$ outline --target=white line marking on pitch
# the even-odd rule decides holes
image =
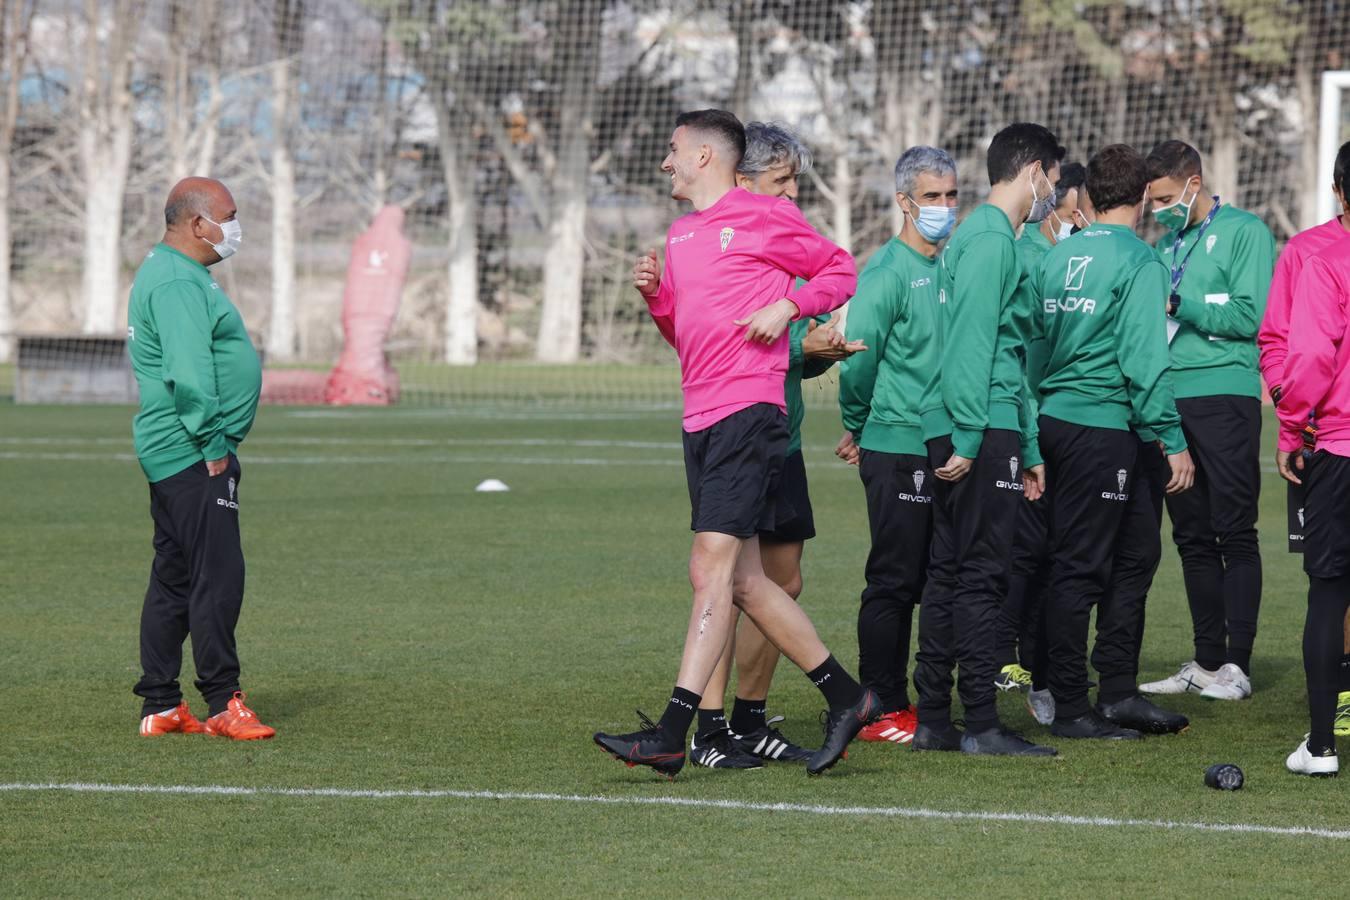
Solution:
[[[940,810],[908,807],[872,807],[756,802],[673,797],[618,797],[597,795],[459,790],[370,790],[335,788],[248,787],[219,785],[131,785],[74,782],[70,783],[0,783],[0,792],[62,792],[73,793],[307,797],[351,799],[447,799],[546,802],[607,805],[660,806],[763,812],[790,812],[830,816],[867,816],[959,822],[1005,822],[1101,828],[1145,828],[1222,833],[1261,834],[1350,840],[1350,830],[1300,826],[1278,826],[1244,823],[1221,823],[1083,816],[1018,812]]]

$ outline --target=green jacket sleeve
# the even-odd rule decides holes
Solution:
[[[174,398],[175,410],[185,429],[202,450],[203,459],[212,460],[224,457],[229,453],[224,434],[224,422],[217,392],[214,360],[211,349],[214,324],[206,294],[196,285],[187,281],[173,281],[159,288],[149,299],[149,308],[158,332],[162,353],[162,379]]]
[[[803,343],[810,330],[809,323],[813,320],[809,318],[801,318],[791,322],[789,328],[789,374],[794,370],[799,370],[802,379],[810,379],[818,377],[828,371],[835,364],[832,360],[817,358],[807,358],[803,348]],[[814,316],[814,321],[819,325],[829,323],[831,315]]]
[[[1125,378],[1127,393],[1137,424],[1153,432],[1163,443],[1168,455],[1187,449],[1175,403],[1170,376],[1170,356],[1166,337],[1165,310],[1160,298],[1165,296],[1169,283],[1167,269],[1150,259],[1130,272],[1120,289],[1119,306],[1120,312],[1115,324],[1115,341],[1118,364]]]
[[[1189,323],[1205,334],[1221,338],[1240,340],[1255,340],[1265,313],[1267,294],[1272,280],[1275,260],[1275,248],[1273,236],[1264,224],[1254,220],[1246,223],[1235,233],[1227,295],[1209,295],[1200,303],[1193,298],[1180,304],[1176,316],[1179,320]]]
[[[894,273],[884,268],[878,267],[864,271],[856,294],[850,303],[845,333],[850,340],[861,340],[869,349],[849,357],[840,364],[839,400],[844,428],[858,439],[869,416],[880,362],[884,355],[887,338],[899,316],[905,294],[901,281]]]
[[[947,335],[940,365],[942,400],[951,415],[953,426],[952,440],[956,455],[972,460],[978,455],[989,420],[989,395],[1000,322],[1002,301],[1009,287],[1007,279],[1016,279],[1019,265],[1013,243],[1006,235],[991,232],[974,237],[965,249],[959,264],[965,274],[956,278],[945,330]]]

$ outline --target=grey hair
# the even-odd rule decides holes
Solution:
[[[759,175],[785,163],[792,165],[793,173],[799,175],[809,171],[812,165],[812,154],[797,136],[778,124],[753,121],[745,124],[746,150],[737,168],[738,174],[749,176]]]
[[[929,146],[916,146],[908,149],[898,159],[894,170],[896,192],[911,195],[914,189],[917,178],[922,172],[942,176],[956,173],[956,164],[952,156],[944,150]]]
[[[211,197],[207,192],[199,190],[188,190],[173,198],[166,204],[165,211],[166,227],[171,227],[190,217],[198,215],[206,215],[209,211]]]

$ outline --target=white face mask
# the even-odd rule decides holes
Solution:
[[[1074,224],[1071,219],[1067,221],[1060,218],[1056,213],[1052,212],[1051,215],[1057,224],[1055,236],[1056,242],[1062,241],[1074,233]]]
[[[234,255],[239,249],[242,243],[242,229],[240,224],[236,219],[218,223],[203,214],[205,220],[220,228],[222,232],[222,242],[218,244],[202,237],[217,253],[222,260]]]

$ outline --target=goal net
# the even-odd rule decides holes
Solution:
[[[1126,141],[1146,151],[1159,139],[1184,138],[1204,153],[1207,180],[1225,198],[1260,215],[1281,240],[1330,214],[1329,151],[1348,137],[1350,80],[1323,75],[1350,68],[1350,15],[1343,3],[1269,0],[1020,0],[937,4],[872,0],[162,0],[5,0],[0,47],[0,142],[9,163],[0,187],[0,353],[11,360],[16,334],[119,336],[134,267],[162,232],[163,196],[178,177],[199,172],[223,179],[236,198],[245,238],[242,252],[213,271],[240,308],[272,370],[313,388],[343,357],[352,246],[386,206],[398,207],[410,249],[405,286],[382,340],[404,404],[535,402],[668,405],[678,402],[678,372],[628,279],[635,253],[660,243],[678,207],[659,168],[677,111],[706,106],[728,107],[746,120],[774,120],[800,133],[817,160],[799,199],[809,219],[862,260],[899,227],[891,170],[898,153],[917,143],[944,146],[958,161],[964,211],[988,191],[982,151],[1000,126],[1023,119],[1048,124],[1079,162],[1106,143]],[[807,391],[808,403],[833,399],[826,383]],[[13,371],[0,368],[0,386],[14,383]]]

